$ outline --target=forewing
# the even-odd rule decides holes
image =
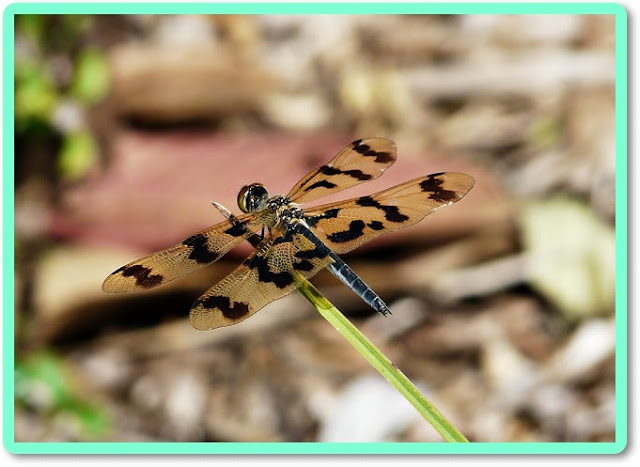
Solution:
[[[246,259],[237,269],[202,295],[193,305],[190,314],[190,319],[193,327],[199,330],[209,330],[238,323],[255,313],[269,303],[286,295],[298,287],[303,278],[310,278],[333,261],[327,255],[317,250],[313,243],[300,234],[282,233],[282,229],[276,228],[266,237],[253,254]]]
[[[328,163],[311,172],[296,184],[287,196],[292,202],[301,203],[310,201],[320,197],[346,189],[359,183],[377,178],[396,161],[396,146],[391,140],[382,138],[357,139],[346,147]]]
[[[249,237],[260,224],[255,218],[254,214],[246,214],[218,224],[203,230],[188,238],[179,244],[134,261],[118,269],[108,276],[103,283],[102,287],[105,292],[125,292],[151,288],[168,282],[172,280],[200,269],[216,261],[244,239]]]
[[[330,248],[338,254],[345,253],[382,234],[400,229],[417,223],[427,215],[464,197],[474,184],[474,179],[466,174],[449,172],[429,175],[412,180],[372,195],[324,205],[305,210],[305,220],[319,238]]]

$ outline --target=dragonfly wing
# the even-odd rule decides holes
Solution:
[[[310,201],[326,195],[340,191],[360,183],[377,178],[396,161],[396,148],[393,141],[383,138],[357,139],[346,147],[328,163],[311,172],[296,184],[287,196],[292,202],[301,203]]]
[[[418,178],[393,187],[370,196],[366,196],[315,207],[304,211],[304,218],[315,234],[330,248],[339,255],[354,249],[379,235],[413,225],[421,220],[427,215],[464,197],[474,184],[474,179],[466,174],[450,172],[445,172]]]
[[[253,253],[233,272],[202,295],[193,305],[190,314],[191,323],[198,330],[209,330],[238,323],[255,313],[269,303],[282,297],[299,287],[303,279],[310,278],[333,261],[330,257],[316,248],[313,243],[301,234],[291,232],[279,227],[273,229]]]
[[[244,239],[250,237],[260,225],[253,214],[247,214],[212,226],[195,234],[176,245],[129,263],[110,274],[103,283],[102,287],[105,292],[125,292],[150,288],[167,283],[172,280],[200,269],[216,261]]]

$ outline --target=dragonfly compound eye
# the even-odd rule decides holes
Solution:
[[[266,188],[261,183],[253,183],[243,187],[238,194],[238,205],[241,210],[246,213],[254,212],[265,207],[269,198]]]

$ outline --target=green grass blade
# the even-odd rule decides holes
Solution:
[[[370,364],[384,376],[418,411],[441,435],[447,442],[469,442],[466,438],[426,399],[403,373],[352,324],[349,320],[308,281],[304,280],[298,290],[310,301],[321,315],[330,323],[368,360]]]

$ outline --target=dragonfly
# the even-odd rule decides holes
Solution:
[[[390,314],[389,306],[339,257],[380,235],[413,225],[432,212],[462,199],[474,185],[474,178],[463,173],[445,172],[422,176],[374,194],[303,209],[303,204],[377,178],[396,161],[396,147],[392,140],[377,137],[357,140],[348,145],[331,160],[303,177],[286,196],[271,196],[261,183],[245,185],[238,194],[238,206],[244,214],[235,215],[217,203],[212,203],[227,219],[195,234],[178,244],[122,266],[107,277],[102,286],[104,292],[127,292],[153,288],[210,265],[244,240],[250,241],[256,248],[234,271],[214,285],[195,301],[190,310],[190,322],[197,330],[210,330],[239,323],[272,302],[287,295],[321,270],[327,268],[375,310],[385,316]]]

